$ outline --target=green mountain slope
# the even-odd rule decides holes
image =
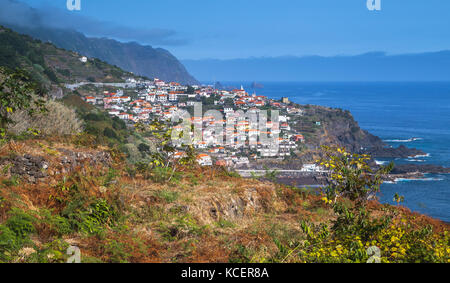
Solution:
[[[19,68],[24,69],[30,73],[32,79],[40,83],[44,89],[51,90],[65,83],[73,83],[79,81],[106,82],[122,82],[129,77],[136,77],[131,73],[125,72],[118,67],[110,65],[98,59],[90,59],[84,63],[79,59],[83,56],[75,52],[62,49],[56,47],[52,44],[39,41],[28,36],[19,34],[10,29],[0,26],[0,65],[13,69]]]
[[[89,38],[79,32],[71,30],[62,30],[43,28],[33,28],[13,27],[15,30],[46,42],[50,42],[61,48],[74,51],[89,57],[98,58],[110,64],[118,66],[125,70],[151,78],[158,78],[167,81],[173,81],[185,84],[198,84],[198,81],[188,73],[183,65],[171,53],[164,49],[148,46],[144,46],[134,42],[128,43],[122,43],[115,40],[104,38]]]

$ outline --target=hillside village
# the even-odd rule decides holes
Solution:
[[[102,108],[112,116],[116,116],[131,125],[138,122],[147,123],[155,119],[169,122],[178,110],[190,111],[196,103],[203,103],[203,108],[219,110],[223,114],[223,119],[219,120],[212,116],[205,115],[201,117],[191,116],[192,123],[202,129],[202,139],[195,142],[194,146],[198,152],[198,163],[204,166],[217,165],[231,167],[237,167],[248,166],[251,160],[267,158],[283,158],[291,156],[293,151],[306,140],[302,134],[291,129],[290,121],[293,116],[302,116],[305,112],[291,104],[287,97],[280,100],[270,99],[264,96],[248,93],[242,86],[238,89],[228,90],[217,89],[212,86],[202,86],[198,85],[188,86],[173,82],[166,82],[158,79],[142,81],[130,78],[115,92],[105,91],[101,94],[83,97],[86,102]],[[266,126],[267,130],[251,127],[248,117],[240,114],[238,110],[248,113],[258,114],[263,110],[279,110],[279,116],[278,121],[269,121],[270,115],[267,119]],[[222,126],[227,140],[232,139],[231,143],[222,143],[215,140],[213,130],[215,126]],[[278,136],[277,145],[261,143],[261,135],[266,135],[269,139]],[[174,154],[174,158],[180,158],[186,153],[179,151]],[[175,125],[174,130],[181,129],[181,125]],[[129,94],[129,88],[134,94]],[[123,90],[127,89],[127,95]],[[235,127],[230,127],[230,123]]]

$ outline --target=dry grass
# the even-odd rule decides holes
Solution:
[[[220,169],[193,168],[182,170],[178,179],[166,184],[155,183],[140,176],[130,178],[124,170],[125,165],[119,161],[109,166],[82,164],[75,171],[66,174],[50,175],[36,184],[29,184],[24,182],[17,186],[5,187],[0,190],[0,196],[6,200],[0,208],[0,223],[5,220],[7,211],[12,207],[19,207],[27,211],[35,212],[42,208],[53,209],[54,213],[60,213],[71,199],[67,192],[61,191],[61,183],[66,176],[66,186],[77,185],[86,197],[106,199],[120,207],[123,219],[119,227],[109,227],[104,236],[86,236],[79,233],[64,236],[65,241],[74,243],[80,247],[84,256],[107,262],[125,261],[132,262],[224,262],[240,260],[258,262],[263,261],[275,255],[278,251],[275,240],[285,243],[293,241],[301,241],[303,236],[300,226],[301,220],[307,220],[317,223],[329,223],[335,216],[319,197],[313,194],[306,194],[281,185],[249,179],[231,177]],[[57,150],[62,148],[76,152],[97,152],[105,149],[75,148],[69,144],[56,141],[49,142],[40,141],[12,142],[4,145],[0,149],[0,156],[7,157],[12,153],[21,155],[28,154],[45,157],[50,163],[48,170],[61,171],[60,159],[65,153]],[[412,213],[405,208],[398,208],[398,214],[407,217],[415,226],[432,225],[439,231],[448,230],[448,225],[428,217]],[[45,226],[39,226],[36,241],[43,243],[55,239],[56,235]],[[373,214],[381,216],[385,213],[379,203],[373,202],[369,207]],[[109,167],[115,168],[114,182],[109,185],[104,184],[105,177],[108,173]],[[48,148],[56,150],[61,154],[55,155],[48,155]],[[5,179],[10,176],[4,175],[0,179]]]
[[[70,108],[59,102],[50,100],[46,102],[46,108],[49,112],[44,114],[40,113],[36,113],[31,116],[25,111],[17,111],[11,115],[11,120],[14,122],[9,126],[8,131],[16,135],[19,135],[31,129],[38,130],[43,136],[65,136],[75,134],[81,132],[82,128],[82,121],[77,116],[75,110]]]

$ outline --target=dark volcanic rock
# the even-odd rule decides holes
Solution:
[[[72,171],[78,166],[86,163],[92,166],[99,165],[97,164],[109,165],[112,161],[111,155],[107,152],[96,152],[92,153],[82,152],[76,152],[66,149],[60,148],[57,150],[65,155],[60,160],[61,164],[65,167],[69,167]]]
[[[29,181],[34,183],[38,179],[46,177],[45,169],[47,169],[49,165],[47,161],[43,158],[38,156],[33,156],[26,154],[23,156],[17,156],[11,159],[12,166],[9,172],[13,175],[16,175],[24,177]]]
[[[277,178],[277,183],[279,183],[292,186],[323,186],[327,184],[327,182],[326,178],[322,176],[310,175],[308,176],[284,177],[281,177]]]
[[[406,158],[414,156],[423,155],[427,154],[426,153],[420,150],[413,148],[409,148],[403,145],[402,145],[397,148],[376,147],[368,149],[364,152],[375,158]]]
[[[35,183],[44,178],[58,174],[66,174],[76,170],[80,166],[86,165],[91,166],[103,165],[107,166],[111,164],[112,160],[110,153],[101,151],[97,152],[77,152],[61,148],[57,150],[64,154],[56,164],[50,162],[43,157],[26,154],[22,156],[17,156],[2,158],[0,160],[0,165],[10,164],[9,172],[11,175],[20,176],[22,179],[31,183]]]
[[[394,174],[403,174],[419,172],[422,173],[437,174],[441,174],[450,173],[450,168],[443,167],[438,165],[430,164],[402,164],[400,165],[395,165],[395,166],[391,173]]]

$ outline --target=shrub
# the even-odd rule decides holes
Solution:
[[[59,235],[67,235],[71,233],[72,233],[71,225],[70,224],[67,218],[65,218],[59,215],[54,215],[48,210],[43,210],[40,212],[41,218],[42,218],[41,223],[48,225],[48,226],[51,230]]]
[[[66,252],[70,245],[60,238],[51,242],[43,244],[35,253],[31,254],[27,260],[27,262],[38,263],[63,263],[67,262],[68,256]]]
[[[6,226],[12,231],[16,234],[16,236],[22,240],[27,239],[29,235],[36,231],[33,225],[33,217],[26,213],[18,209],[13,209],[10,213],[11,215],[5,223]]]
[[[101,121],[105,120],[105,117],[103,115],[96,113],[89,113],[87,114],[83,117],[83,118],[88,121]]]
[[[2,183],[6,186],[10,187],[14,186],[18,186],[20,183],[20,177],[16,175],[11,176],[9,179],[2,180]]]
[[[20,249],[21,245],[18,240],[15,233],[5,225],[0,225],[0,262],[7,262],[11,260],[11,257],[13,253]]]
[[[41,91],[39,86],[31,81],[29,75],[24,71],[18,70],[14,72],[10,70],[0,67],[0,83],[1,87],[0,94],[0,134],[2,138],[5,136],[9,125],[12,122],[11,115],[19,111],[29,115],[33,114],[37,110],[41,112],[45,111],[42,99],[38,99],[35,97],[40,95]]]
[[[103,135],[109,138],[116,139],[118,139],[118,137],[115,131],[110,128],[105,128],[103,132]]]
[[[170,167],[154,167],[150,172],[150,179],[155,182],[160,183],[162,183],[173,180],[178,180],[180,175],[180,172],[175,172],[175,169]]]
[[[47,113],[41,113],[31,116],[25,110],[14,112],[11,116],[12,123],[8,126],[8,131],[16,135],[22,134],[32,129],[39,131],[42,135],[49,136],[65,136],[78,133],[82,131],[82,122],[78,119],[77,115],[73,109],[69,108],[61,103],[50,100],[44,104],[48,111]]]
[[[124,121],[117,117],[113,117],[112,119],[113,123],[113,128],[116,130],[123,130],[127,129],[126,123]]]
[[[161,190],[156,193],[157,196],[163,199],[168,203],[171,203],[177,200],[179,196],[179,193],[175,191]]]
[[[9,212],[10,216],[6,222],[2,225],[0,225],[0,262],[4,262],[11,261],[22,246],[30,242],[29,235],[35,232],[35,229],[33,225],[34,218],[30,215],[18,209],[14,209]]]
[[[149,153],[150,151],[150,146],[146,145],[148,144],[141,143],[140,145],[139,143],[138,150],[142,153]]]
[[[137,145],[135,145],[131,143],[126,143],[128,144],[123,145],[122,150],[127,156],[128,159],[130,163],[134,163],[138,162],[142,159],[142,155],[136,146]]]
[[[87,133],[82,132],[74,136],[73,135],[72,142],[73,144],[80,147],[91,147],[95,148],[100,143],[97,137]]]
[[[379,169],[375,173],[367,162],[372,158],[367,155],[362,155],[347,153],[344,148],[332,147],[323,146],[325,158],[317,162],[329,171],[330,184],[325,189],[326,197],[331,202],[336,202],[338,198],[348,198],[353,201],[359,206],[363,205],[378,192],[384,176],[390,172],[393,168],[393,163]]]
[[[62,213],[69,221],[73,229],[89,235],[103,235],[106,225],[113,225],[117,219],[117,212],[105,199],[98,199],[92,202],[86,208],[83,204],[87,201],[81,197],[77,197],[71,202]]]
[[[325,190],[325,195],[322,199],[326,205],[331,207],[337,216],[334,220],[331,228],[322,224],[318,225],[302,222],[301,226],[306,239],[287,245],[277,244],[279,252],[271,261],[280,262],[336,263],[355,262],[439,262],[444,263],[449,261],[450,251],[448,247],[450,238],[447,231],[440,234],[434,233],[430,226],[421,229],[413,228],[405,217],[393,220],[396,215],[383,208],[384,213],[377,216],[371,215],[367,205],[369,198],[378,191],[382,181],[381,176],[390,171],[391,165],[374,173],[366,161],[370,160],[370,156],[351,154],[340,148],[324,148],[327,158],[321,161],[321,165],[329,169],[331,183]]]

